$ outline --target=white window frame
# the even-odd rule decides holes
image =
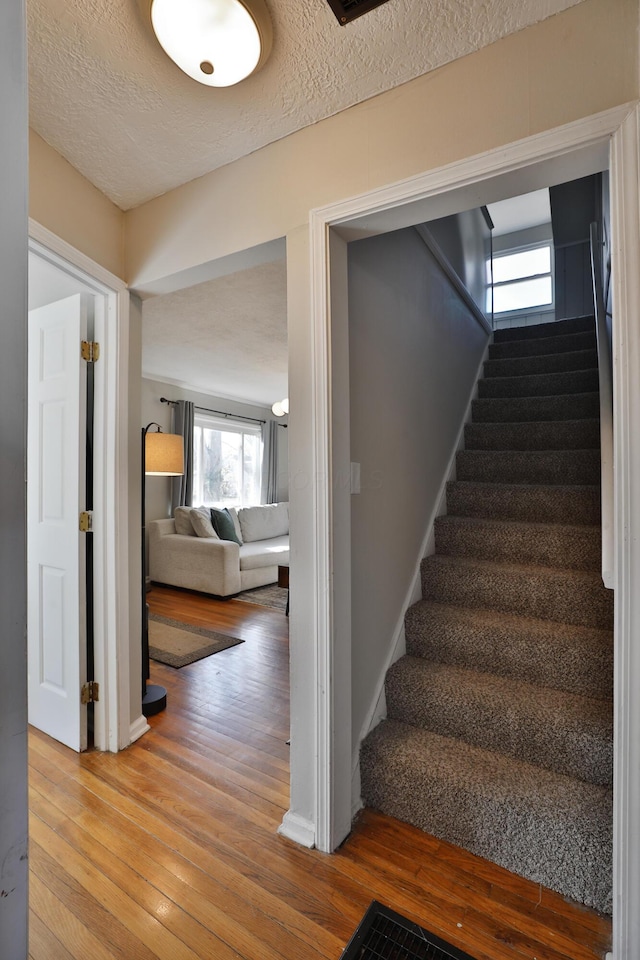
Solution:
[[[552,240],[545,240],[534,243],[516,246],[492,253],[491,275],[493,279],[493,263],[505,257],[537,249],[548,248],[550,253],[550,271],[539,274],[534,274],[497,282],[491,281],[487,287],[491,294],[491,308],[487,313],[493,313],[494,318],[505,319],[523,316],[555,312],[555,265],[554,246]],[[540,277],[550,277],[552,298],[550,303],[536,306],[525,307],[514,310],[500,311],[495,311],[493,292],[495,288],[509,286],[527,280],[532,280]]]
[[[197,461],[196,447],[196,428],[200,428],[230,433],[246,435],[259,438],[261,445],[261,457],[258,487],[258,502],[260,502],[260,492],[262,484],[263,435],[261,423],[254,423],[238,417],[231,416],[227,417],[196,410],[194,414],[194,461]],[[244,479],[244,454],[242,460],[242,467],[243,473],[240,488],[240,495],[237,501],[232,504],[228,502],[223,503],[219,505],[230,507],[240,507],[254,505],[253,503],[243,502]],[[192,486],[192,493],[193,503],[204,503],[201,493],[196,487],[195,468]]]

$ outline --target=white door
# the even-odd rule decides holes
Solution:
[[[86,339],[89,298],[79,294],[35,310],[29,313],[28,364],[27,568],[28,576],[28,698],[30,723],[78,752],[87,748],[87,707],[80,704],[81,686],[86,681],[86,597],[85,534],[79,531],[79,514],[84,508],[86,457],[86,362],[81,359],[81,340]]]

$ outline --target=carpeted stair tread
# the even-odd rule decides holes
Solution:
[[[516,357],[539,356],[554,353],[565,353],[583,350],[596,350],[596,336],[594,323],[592,330],[575,333],[568,333],[547,337],[542,337],[493,342],[489,346],[488,359],[503,359]]]
[[[409,823],[600,911],[611,911],[612,801],[610,788],[565,777],[509,757],[389,719],[378,725],[362,743],[361,760],[362,793],[367,805]]]
[[[570,485],[489,483],[458,480],[447,483],[447,510],[449,515],[552,523],[583,524],[588,525],[601,524],[601,494],[599,485]]]
[[[552,396],[598,391],[599,387],[598,370],[594,366],[589,368],[566,372],[542,373],[535,373],[524,376],[507,376],[483,378],[478,381],[478,394],[479,398],[500,397]]]
[[[481,423],[552,421],[591,419],[599,419],[599,392],[588,392],[587,393],[552,396],[488,398],[477,399],[472,402],[472,419],[474,424]]]
[[[560,336],[575,333],[588,332],[594,330],[595,322],[593,316],[585,316],[523,326],[517,326],[499,329],[494,332],[494,342],[501,342],[513,340],[533,339]]]
[[[387,672],[385,686],[388,718],[424,728],[443,736],[458,738],[477,747],[505,754],[564,775],[599,784],[611,784],[613,759],[611,702],[593,699],[467,668],[435,663],[407,655],[398,660]]]
[[[597,419],[588,420],[575,420],[547,421],[518,423],[476,423],[466,424],[464,432],[466,450],[472,450],[576,450],[600,449],[600,423]]]
[[[597,351],[593,349],[528,357],[504,359],[486,360],[483,367],[485,378],[496,377],[507,377],[564,372],[597,368]]]
[[[483,518],[465,518],[446,515],[435,520],[436,551],[438,555],[459,556],[498,561],[557,567],[576,570],[599,570],[601,562],[601,531],[599,526],[552,524]]]
[[[512,484],[594,485],[600,482],[601,471],[599,450],[517,451],[463,450],[456,454],[456,476],[459,481],[501,482]]]
[[[613,718],[613,593],[605,589],[601,575],[600,435],[597,356],[593,316],[495,332],[472,408],[472,422],[465,427],[465,448],[456,455],[456,480],[447,484],[447,514],[434,521],[436,553],[421,562],[422,599],[405,613],[406,654],[387,670],[385,686],[388,717],[361,744],[360,769],[364,802],[597,909],[611,910]]]
[[[613,621],[613,596],[603,585],[599,573],[579,570],[568,570],[549,567],[493,562],[471,558],[432,555],[421,562],[422,594],[425,599],[456,605],[492,609],[538,619],[554,620],[577,625],[610,629]]]
[[[612,699],[613,669],[613,644],[611,631],[530,618],[478,608],[473,609],[425,600],[420,600],[409,608],[405,616],[406,653],[431,661],[471,668],[605,700]]]

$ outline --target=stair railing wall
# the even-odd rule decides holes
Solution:
[[[613,452],[613,375],[611,333],[607,323],[603,258],[603,245],[599,223],[593,222],[590,229],[591,262],[594,300],[599,377],[601,453],[602,557],[602,577],[606,588],[613,589],[614,584],[614,509]]]

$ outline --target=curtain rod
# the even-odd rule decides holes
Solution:
[[[266,422],[264,419],[253,418],[227,412],[204,407],[198,405],[194,405],[194,409],[202,412],[206,412],[220,415],[227,418],[231,418],[237,420],[243,420],[262,424]],[[162,403],[166,403],[170,405],[177,405],[178,401],[167,399],[161,396],[160,401]]]

